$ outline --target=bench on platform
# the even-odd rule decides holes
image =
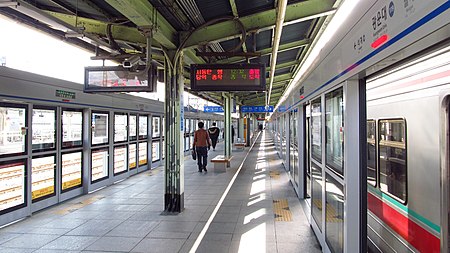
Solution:
[[[246,143],[235,143],[234,145],[236,149],[240,149],[244,150],[244,149],[246,145]]]
[[[226,157],[223,155],[218,155],[212,159],[211,162],[214,163],[214,171],[217,172],[224,172],[226,171],[226,167],[230,167],[230,162],[232,158],[233,157]]]

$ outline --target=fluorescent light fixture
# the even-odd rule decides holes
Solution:
[[[282,104],[287,97],[297,85],[297,83],[311,67],[313,63],[317,58],[320,52],[335,34],[338,29],[350,16],[355,7],[361,0],[345,0],[342,4],[337,10],[335,14],[330,21],[324,31],[320,36],[310,52],[298,71],[295,75],[289,86],[285,91],[283,95],[275,107],[274,112]],[[271,117],[273,113],[269,115]]]
[[[65,35],[66,38],[81,38],[85,36],[81,33],[79,33],[67,32]]]
[[[0,1],[0,7],[16,7],[18,6],[18,2],[16,1]]]

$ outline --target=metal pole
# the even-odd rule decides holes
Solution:
[[[180,213],[184,208],[184,149],[182,146],[184,136],[182,134],[184,131],[184,108],[182,99],[184,81],[183,78],[181,64],[171,64],[175,58],[175,51],[171,51],[166,55],[165,64],[165,108],[164,112],[165,136],[165,150],[166,154],[165,159],[165,193],[164,202],[165,208],[164,213]],[[179,57],[179,61],[183,61],[183,57]]]

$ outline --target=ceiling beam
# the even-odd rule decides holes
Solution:
[[[278,75],[274,77],[274,83],[282,82],[283,81],[287,81],[292,79],[292,74],[290,73],[285,73],[287,74]],[[269,80],[269,78],[266,78],[266,84]]]
[[[240,29],[235,25],[234,21],[226,21],[213,25],[209,26],[194,32],[186,42],[186,48],[191,47],[211,42],[218,42],[238,37],[241,33]],[[313,19],[325,15],[330,15],[333,10],[333,1],[312,0],[292,4],[287,6],[285,20],[288,24],[292,24],[292,22],[301,22]],[[275,8],[270,10],[261,12],[240,18],[240,20],[244,25],[247,32],[254,31],[259,31],[265,29],[272,29],[276,22],[276,12]],[[106,0],[107,2],[114,1],[120,1],[118,0]]]
[[[102,36],[106,37],[106,32],[108,23],[106,22],[96,20],[87,18],[77,17],[75,15],[71,15],[54,12],[47,12],[47,13],[70,26],[81,28],[83,28],[83,32]],[[146,44],[146,40],[142,33],[135,28],[121,25],[113,25],[111,31],[113,38],[119,40],[142,44],[142,45]],[[158,43],[154,39],[155,44]]]
[[[297,48],[304,47],[308,45],[309,45],[310,41],[309,39],[303,39],[305,40],[301,40],[288,43],[280,44],[278,52],[282,52]],[[235,63],[247,59],[244,57],[237,56],[239,57],[232,57],[222,60],[216,62],[216,63],[221,64],[231,63]],[[268,48],[266,48],[256,52],[256,53],[261,54],[261,56],[270,55],[272,52],[272,47]],[[257,57],[249,57],[249,59],[254,59],[260,57],[260,56]]]
[[[144,28],[148,27],[153,29],[153,38],[157,41],[163,46],[168,49],[176,49],[177,47],[176,31],[164,17],[152,6],[148,0],[135,0],[131,1],[127,0],[105,0],[105,1],[139,27]],[[157,18],[154,21],[154,16]]]
[[[234,17],[239,18],[239,16],[236,3],[235,0],[229,0],[231,6],[232,12]],[[243,52],[247,52],[246,44],[244,40],[244,43],[242,45]]]
[[[287,62],[279,64],[278,63],[275,67],[275,70],[278,70],[291,67],[294,66],[295,66],[301,62],[297,60],[294,61]],[[267,71],[269,71],[268,69]]]

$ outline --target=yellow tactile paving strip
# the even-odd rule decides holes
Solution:
[[[274,179],[278,179],[280,175],[281,174],[277,171],[270,171],[269,174],[270,178]]]
[[[343,222],[343,219],[339,217],[336,213],[335,208],[329,204],[326,205],[327,210],[326,215],[326,222],[330,222],[341,223]],[[321,200],[316,200],[313,200],[313,204],[320,210],[322,210],[322,205]]]
[[[273,208],[275,221],[292,221],[292,214],[289,208],[289,207],[287,199],[281,199],[275,200],[274,198],[273,203]]]
[[[72,205],[66,208],[59,210],[57,210],[53,213],[60,215],[62,215],[70,213],[75,211],[81,208],[94,202],[104,198],[106,196],[101,195],[97,195],[97,196],[92,197],[83,201]]]

